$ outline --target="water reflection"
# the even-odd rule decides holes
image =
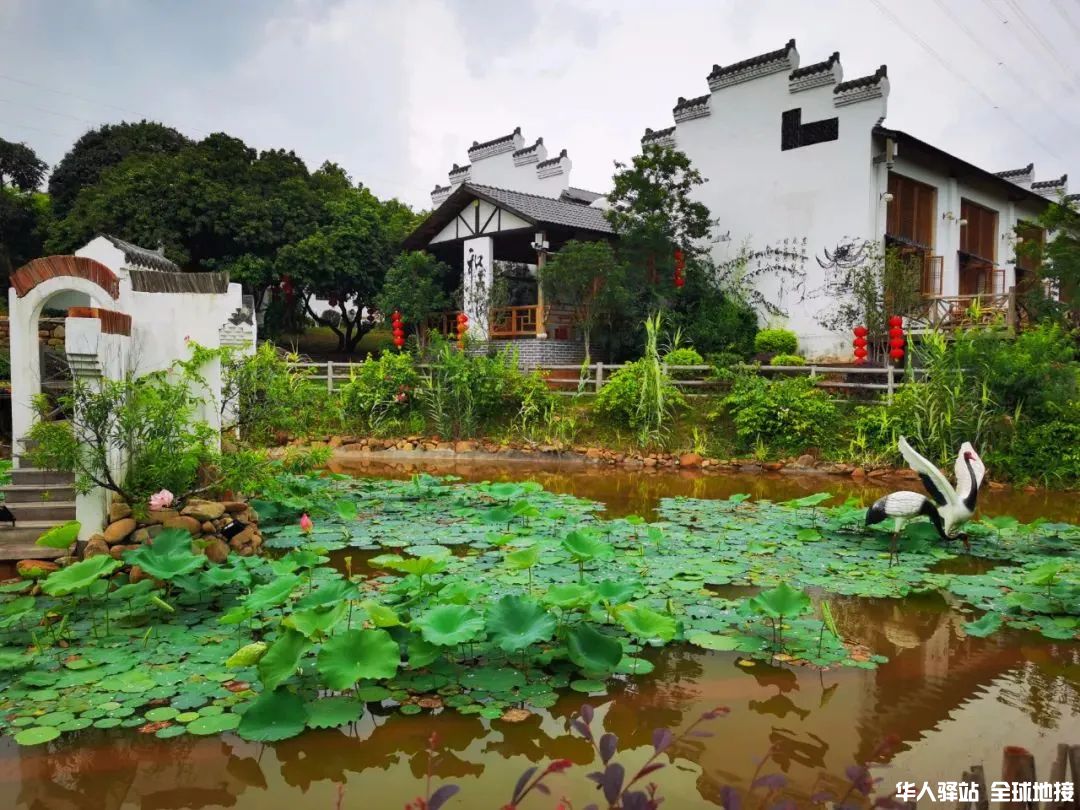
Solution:
[[[724,499],[735,493],[746,493],[757,499],[784,501],[823,491],[835,493],[837,504],[850,497],[868,505],[886,493],[900,489],[919,489],[918,483],[904,480],[852,479],[846,476],[757,472],[735,473],[709,473],[693,470],[628,469],[608,466],[550,462],[522,462],[507,464],[461,463],[439,460],[435,461],[331,463],[330,470],[354,475],[404,479],[421,472],[437,475],[456,475],[467,481],[535,481],[551,491],[572,494],[606,504],[608,515],[638,514],[652,519],[657,502],[664,497]],[[1028,523],[1038,517],[1080,524],[1080,499],[1065,493],[1043,490],[1028,492],[1018,489],[987,489],[980,494],[979,512],[988,515],[1008,514]]]
[[[633,769],[648,757],[653,728],[685,729],[706,710],[728,705],[732,713],[709,724],[714,737],[688,739],[671,748],[677,764],[654,775],[671,808],[713,806],[723,785],[746,786],[760,764],[762,773],[783,772],[789,781],[786,793],[802,807],[822,784],[843,785],[846,765],[874,759],[885,782],[956,780],[969,762],[984,761],[993,780],[1003,745],[1023,745],[1045,763],[1057,742],[1075,742],[1080,722],[1080,645],[1012,631],[981,640],[963,635],[962,626],[970,617],[953,610],[941,595],[932,592],[901,601],[834,597],[830,601],[843,638],[888,655],[891,661],[877,669],[810,670],[741,662],[735,654],[676,648],[649,651],[654,673],[616,687],[608,698],[593,699],[599,723],[619,737],[622,762]],[[399,808],[419,793],[429,764],[425,743],[433,730],[440,736],[441,752],[431,767],[436,779],[458,782],[463,791],[447,808],[496,808],[506,802],[520,773],[531,765],[567,757],[576,766],[550,783],[553,797],[566,796],[577,808],[597,799],[584,774],[594,759],[590,745],[568,733],[568,722],[583,700],[569,693],[550,709],[515,725],[447,712],[411,717],[377,709],[346,729],[316,731],[273,745],[250,744],[235,737],[159,740],[132,732],[87,730],[35,748],[20,748],[7,738],[0,740],[0,809],[97,810],[234,807],[263,810],[336,809],[341,785],[344,808]],[[607,502],[610,513],[646,513],[661,495],[723,496],[742,491],[780,501],[823,489],[870,499],[880,490],[813,475],[808,481],[787,476],[699,477],[582,469],[522,475],[522,471],[471,471],[470,478],[534,478],[548,487]],[[882,738],[896,734],[900,746],[888,757],[876,756]],[[989,510],[1015,511],[1012,501],[990,492]],[[528,807],[551,807],[555,802],[533,801]]]

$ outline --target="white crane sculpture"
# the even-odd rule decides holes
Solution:
[[[917,472],[930,498],[915,492],[901,491],[891,493],[877,500],[867,511],[866,525],[874,525],[890,517],[894,518],[894,530],[890,551],[890,564],[898,555],[898,537],[907,522],[921,515],[928,517],[943,540],[961,539],[970,551],[967,535],[958,531],[974,514],[978,493],[985,475],[985,466],[971,444],[966,441],[961,447],[954,465],[954,472],[957,484],[955,488],[934,464],[914,450],[902,436],[898,443],[899,450],[912,469]]]

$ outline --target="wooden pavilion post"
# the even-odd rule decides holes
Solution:
[[[546,231],[538,231],[536,235],[537,253],[537,308],[535,322],[535,335],[537,339],[546,339],[545,306],[544,291],[541,276],[546,260]]]

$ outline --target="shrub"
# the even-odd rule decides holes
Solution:
[[[333,409],[314,407],[310,400],[315,389],[308,383],[308,373],[295,369],[296,355],[280,351],[268,342],[263,342],[251,356],[223,349],[222,376],[222,417],[232,416],[231,424],[223,424],[223,431],[236,430],[241,440],[253,444],[266,443],[280,433],[296,436],[310,435],[312,430],[323,425]]]
[[[798,347],[798,341],[795,333],[789,330],[780,328],[770,328],[758,331],[754,339],[754,348],[757,353],[766,354],[796,354]]]
[[[667,366],[691,366],[704,364],[704,358],[692,347],[681,347],[673,349],[665,354],[662,362]],[[691,379],[702,375],[700,371],[668,369],[671,376],[676,379]]]
[[[417,407],[418,390],[421,380],[412,356],[407,353],[385,352],[376,359],[370,357],[353,370],[350,381],[343,386],[341,396],[342,406],[346,417],[359,421],[363,427],[378,432],[389,432],[409,430],[411,418]]]
[[[492,356],[471,355],[459,350],[443,338],[432,335],[431,374],[422,381],[420,396],[429,425],[442,436],[456,438],[473,437],[485,426],[489,427],[500,421],[513,421],[525,431],[537,421],[548,418],[553,408],[555,394],[549,391],[542,376],[536,372],[526,374],[519,370],[516,353],[506,350]]]
[[[1080,481],[1080,402],[1074,402],[1055,413],[1052,419],[1039,423],[1017,423],[1008,444],[1002,440],[1003,449],[993,449],[987,454],[988,465],[1016,481],[1038,481],[1046,485],[1071,486]]]
[[[810,378],[799,377],[769,381],[755,374],[743,374],[736,377],[732,390],[722,403],[731,418],[742,449],[750,450],[761,444],[774,451],[795,453],[814,447],[820,448],[827,447],[833,440],[839,421],[838,409]]]
[[[750,305],[718,289],[710,280],[692,269],[687,272],[687,283],[670,317],[672,325],[680,329],[687,340],[702,354],[731,353],[738,356],[741,361],[753,354],[755,336],[757,332],[757,315]]]
[[[802,356],[793,354],[775,354],[770,361],[770,365],[775,366],[804,366],[807,362]]]

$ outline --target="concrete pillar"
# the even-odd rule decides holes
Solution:
[[[537,339],[547,339],[547,333],[545,319],[545,301],[543,285],[541,280],[544,266],[546,262],[546,233],[542,231],[537,231],[535,241],[540,246],[537,252],[537,301],[536,334]]]
[[[959,294],[959,255],[960,239],[961,197],[958,180],[951,176],[943,188],[943,199],[939,216],[943,217],[942,221],[940,254],[943,258],[942,296],[955,296]]]
[[[491,237],[478,237],[463,242],[463,293],[464,310],[469,320],[469,335],[476,340],[488,340],[490,300],[493,279],[493,241]]]
[[[9,288],[9,352],[11,359],[11,398],[12,422],[13,466],[20,467],[21,441],[33,425],[35,418],[33,399],[40,391],[40,364],[36,318],[33,314],[34,305],[18,298],[14,288]]]

